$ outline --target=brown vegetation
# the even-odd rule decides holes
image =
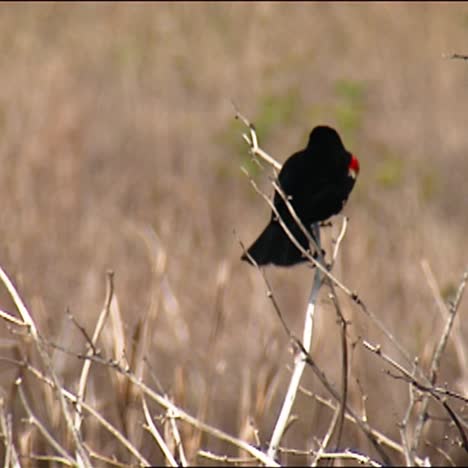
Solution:
[[[1,4],[0,10],[0,266],[10,275],[44,339],[77,353],[85,353],[87,340],[66,314],[67,309],[91,337],[105,297],[107,269],[115,272],[113,311],[98,344],[104,357],[126,362],[156,391],[161,386],[180,408],[214,426],[254,444],[254,427],[263,446],[268,442],[289,380],[290,344],[273,310],[260,274],[241,261],[239,239],[248,244],[266,223],[270,208],[252,189],[239,167],[245,165],[268,194],[270,169],[261,170],[251,162],[230,100],[256,124],[262,148],[281,161],[305,144],[308,131],[317,124],[332,124],[361,161],[361,173],[345,211],[351,220],[333,273],[360,296],[428,375],[432,357],[447,320],[440,306],[453,298],[467,265],[468,196],[467,61],[443,59],[443,54],[467,52],[468,12],[467,4],[288,4]],[[379,345],[396,360],[402,358],[373,322],[345,295],[339,295],[348,325],[350,351],[349,402],[357,409],[365,408],[369,424],[401,444],[399,427],[408,406],[408,384],[381,371],[389,365],[362,346],[359,336]],[[26,420],[15,380],[20,373],[31,409],[70,454],[75,448],[54,392],[11,360],[27,359],[48,374],[35,347],[22,330],[1,321],[0,394],[6,413],[11,415],[13,441],[22,456],[57,453]],[[164,462],[159,447],[141,425],[144,421],[140,390],[108,366],[92,363],[86,401],[131,440],[151,463]],[[313,274],[307,266],[267,270],[272,288],[292,331],[299,336]],[[418,454],[440,464],[467,462],[466,454],[454,442],[460,437],[443,408],[431,401]],[[330,299],[323,287],[311,356],[338,389],[340,380],[340,332]],[[283,446],[302,450],[315,449],[327,430],[333,412],[313,398],[300,393],[293,411],[299,418],[283,438]],[[461,395],[467,393],[468,371],[464,365],[467,301],[464,297],[436,379]],[[220,454],[246,456],[232,446],[180,422],[182,441],[191,463],[210,463],[196,452],[202,448]],[[137,460],[89,415],[82,427],[84,440],[96,453],[134,464]],[[65,387],[76,393],[83,360],[48,346],[54,371]],[[355,424],[346,421],[342,445],[381,461]],[[306,367],[303,387],[329,398],[316,376]],[[0,310],[17,313],[3,284],[0,290]],[[281,454],[282,464],[303,463],[307,458]],[[324,231],[327,249],[339,225]],[[404,463],[402,454],[387,448],[393,463]],[[148,399],[152,416],[166,412]],[[463,406],[453,403],[463,424]]]

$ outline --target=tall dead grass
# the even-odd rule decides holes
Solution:
[[[468,10],[465,4],[170,4],[149,5],[129,4],[3,4],[0,8],[0,205],[0,264],[11,277],[40,331],[58,381],[71,392],[77,392],[83,361],[75,356],[86,352],[86,335],[68,318],[67,309],[91,337],[105,297],[106,270],[114,270],[115,311],[96,345],[106,357],[144,378],[148,386],[170,396],[178,407],[206,422],[248,442],[264,445],[269,439],[289,377],[289,342],[273,312],[259,273],[240,263],[238,237],[248,243],[266,222],[269,208],[253,192],[238,166],[249,163],[230,101],[234,100],[258,127],[263,147],[281,161],[301,146],[313,125],[327,123],[337,128],[361,162],[360,178],[346,210],[350,223],[334,273],[356,292],[427,372],[447,319],[440,304],[452,300],[466,267],[468,190],[466,149],[467,63],[442,59],[442,53],[466,52]],[[1,396],[11,439],[24,464],[35,464],[28,456],[57,453],[27,416],[15,381],[19,374],[30,409],[71,456],[75,447],[54,390],[10,360],[28,360],[33,367],[47,372],[28,333],[2,324]],[[165,461],[157,444],[144,427],[141,390],[107,361],[91,365],[85,402],[118,429],[151,464]],[[408,385],[381,372],[388,365],[358,344],[350,347],[349,402],[366,413],[369,425],[400,441],[399,425],[404,419],[409,400]],[[299,336],[312,272],[307,267],[269,270],[272,288],[293,332]],[[285,435],[283,446],[302,450],[315,449],[326,432],[332,413],[323,403],[301,394],[294,409],[299,418]],[[441,448],[456,464],[467,460],[462,451],[451,444],[458,436],[440,405],[431,402],[418,456],[428,455],[432,463],[449,463]],[[323,292],[312,355],[332,383],[339,383],[339,330],[330,300]],[[208,463],[198,449],[237,457],[237,449],[189,424],[177,422],[189,462]],[[88,413],[81,432],[86,447],[126,464],[138,461]],[[383,334],[346,297],[340,297],[352,340],[362,336],[391,354],[395,351]],[[466,396],[466,373],[455,341],[449,340],[436,381]],[[376,458],[364,435],[348,420],[342,445]],[[330,398],[312,372],[307,371],[302,385],[322,397]],[[460,305],[455,325],[463,346],[466,333],[466,301]],[[9,293],[0,288],[0,310],[13,313],[15,307]],[[306,455],[282,454],[282,463],[305,462]],[[268,193],[267,171],[257,171],[255,178]],[[163,415],[161,408],[148,400],[150,414]],[[389,450],[394,462],[404,462],[403,456]],[[50,341],[73,353],[51,348]],[[166,442],[175,434],[166,427]],[[456,408],[464,425],[463,408]]]

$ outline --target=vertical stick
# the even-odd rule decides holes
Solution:
[[[287,392],[271,439],[267,454],[270,458],[274,459],[289,419],[290,414],[292,409],[306,363],[304,353],[301,351],[296,354],[294,362],[294,368]],[[309,298],[306,312],[302,342],[305,350],[310,353],[312,342],[315,308],[318,295],[322,282],[323,276],[320,270],[316,268],[311,292]],[[315,238],[318,249],[319,261],[322,262],[321,252],[320,229],[318,224],[312,224],[313,237]]]

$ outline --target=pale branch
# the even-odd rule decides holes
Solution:
[[[1,318],[16,325],[22,327],[27,327],[27,324],[22,320],[20,320],[16,318],[11,314],[8,312],[1,310],[0,311],[0,318]]]
[[[399,426],[400,435],[402,442],[402,446],[404,450],[405,462],[407,466],[414,466],[414,459],[416,454],[411,451],[410,443],[408,437],[408,427],[412,411],[413,411],[416,400],[414,394],[414,386],[409,382],[408,388],[409,396],[409,400],[407,408],[405,414],[401,423]]]
[[[167,411],[166,417],[169,421],[170,426],[173,438],[174,438],[175,444],[178,451],[181,466],[185,467],[189,465],[185,455],[185,450],[184,450],[179,430],[176,422],[177,414],[175,411],[170,408]]]
[[[338,451],[341,443],[342,433],[344,425],[344,420],[348,391],[348,355],[347,332],[347,322],[342,312],[338,297],[333,284],[330,280],[327,280],[330,290],[330,296],[334,305],[340,326],[341,345],[342,355],[342,373],[341,378],[342,394],[342,398],[340,403],[340,407],[338,423],[338,427],[335,451]]]
[[[152,465],[145,459],[128,439],[96,410],[90,405],[84,401],[81,402],[82,408],[90,414],[111,434],[138,460],[141,465],[146,466]],[[46,376],[39,370],[26,362],[24,362],[19,364],[39,380],[54,389],[56,385],[54,381]],[[62,387],[61,390],[64,397],[74,405],[77,403],[77,395],[70,391],[69,391]],[[87,356],[86,359],[92,359],[96,362],[101,362],[101,360],[97,360],[95,356],[93,357]]]
[[[19,294],[8,276],[0,265],[0,280],[2,281],[16,306],[23,321],[28,328],[28,332],[32,338],[44,364],[54,383],[54,388],[58,397],[59,402],[67,427],[71,434],[77,451],[77,456],[78,462],[87,468],[92,466],[85,448],[82,441],[80,432],[75,427],[72,416],[63,393],[63,389],[53,368],[51,359],[44,346],[44,344],[32,317],[22,300]]]
[[[342,413],[342,406],[341,404],[336,407],[333,416],[330,422],[329,427],[319,446],[318,450],[314,451],[313,454],[312,460],[309,465],[313,467],[317,466],[319,461],[326,452],[326,448],[327,448],[329,444],[334,431]]]
[[[386,465],[390,465],[392,462],[380,445],[379,437],[375,435],[367,421],[357,417],[354,411],[346,403],[346,411],[352,416],[353,416],[357,424],[366,436],[374,448],[382,458]],[[305,350],[299,341],[297,344],[306,356],[306,361],[316,375],[327,390],[338,403],[342,402],[340,396],[330,383],[325,375],[312,358]]]
[[[347,216],[343,216],[342,225],[340,232],[337,238],[334,243],[335,244],[334,246],[330,268],[330,269],[333,267],[338,255],[339,250],[342,242],[346,233],[348,223],[348,219]]]
[[[344,450],[346,451],[340,452],[324,452],[320,453],[319,459],[335,459],[352,460],[360,464],[367,465],[374,467],[381,467],[382,465],[368,456],[349,449]],[[318,455],[318,451],[312,450],[306,450],[286,448],[280,447],[279,451],[286,454],[300,456]]]
[[[233,102],[233,106],[235,110],[235,118],[241,120],[245,126],[249,128],[250,133],[250,137],[243,133],[243,137],[250,147],[251,154],[257,156],[261,158],[271,165],[277,170],[281,170],[281,164],[279,163],[272,157],[262,149],[258,146],[258,140],[255,128],[253,124],[244,116],[240,113]]]
[[[404,449],[401,444],[398,443],[377,429],[371,427],[368,423],[366,418],[357,418],[354,410],[347,408],[347,411],[345,415],[345,419],[350,422],[359,426],[359,423],[364,424],[362,429],[364,433],[367,431],[377,440],[379,444],[383,445],[403,455],[404,455]],[[321,404],[333,411],[337,411],[338,405],[333,403],[329,398],[325,398],[301,386],[300,385],[299,391],[306,396],[314,399]],[[415,463],[419,466],[424,466],[424,460],[416,456]]]
[[[5,410],[4,401],[3,397],[0,397],[0,432],[1,436],[0,439],[2,440],[5,447],[4,454],[4,467],[21,468],[21,465],[19,461],[19,457],[15,446],[14,441],[12,430],[12,421],[11,414],[6,414]]]
[[[229,443],[246,452],[263,464],[269,466],[279,466],[277,462],[269,457],[260,450],[245,442],[244,441],[232,436],[223,431],[203,422],[177,406],[166,397],[156,392],[146,384],[126,367],[122,367],[116,360],[106,360],[99,356],[76,356],[85,359],[91,359],[95,362],[114,370],[124,376],[132,383],[142,391],[142,393],[159,405],[167,410],[171,409],[176,417],[182,420],[196,428],[214,437]],[[138,459],[140,463],[146,466],[150,465],[130,442],[91,406],[85,402],[81,402],[83,408],[97,419],[101,425],[107,429],[114,436]],[[21,363],[21,365],[39,379],[53,388],[54,382],[28,363]],[[74,404],[76,404],[76,395],[69,391],[63,389],[64,396]]]
[[[255,458],[249,457],[230,457],[226,455],[219,455],[209,451],[203,450],[198,450],[197,454],[199,457],[218,462],[225,463],[230,463],[235,465],[244,464],[249,464],[249,466],[255,462]]]
[[[427,282],[439,310],[443,319],[447,319],[450,313],[448,305],[444,301],[441,295],[439,286],[438,286],[433,272],[428,261],[424,259],[421,262],[421,266],[426,277]],[[460,370],[465,373],[468,369],[468,360],[467,351],[464,344],[464,340],[460,328],[460,320],[458,320],[453,323],[453,328],[451,332],[452,339],[458,359]],[[461,291],[463,293],[464,286]],[[463,283],[462,279],[461,286]]]
[[[452,329],[458,308],[461,301],[468,277],[468,270],[465,272],[457,290],[455,301],[449,309],[449,313],[446,321],[445,326],[433,355],[431,363],[429,380],[432,387],[434,385],[437,378],[437,373],[440,366],[440,361],[447,344],[450,333]],[[412,448],[413,454],[417,450],[424,425],[426,420],[426,416],[430,393],[424,395],[418,419],[415,427]],[[468,446],[468,441],[465,447],[466,449]],[[463,439],[465,443],[466,438]]]
[[[442,448],[435,445],[429,441],[425,440],[426,445],[432,448],[438,452],[441,456],[447,460],[448,464],[450,464],[452,466],[457,466],[451,456],[445,451]]]
[[[441,397],[432,385],[427,385],[423,384],[418,380],[406,369],[386,354],[382,352],[380,346],[376,346],[371,344],[364,339],[362,342],[365,348],[378,356],[393,367],[399,372],[399,375],[395,375],[388,373],[392,378],[401,379],[412,384],[420,391],[426,392],[444,407],[457,429],[461,438],[463,448],[468,452],[468,440],[460,420],[445,400],[445,399]],[[415,445],[413,440],[413,445],[412,450],[414,450]]]
[[[361,454],[348,449],[343,452],[321,453],[318,459],[318,461],[322,459],[327,459],[332,460],[336,459],[341,460],[349,460],[374,467],[380,467],[383,465],[374,460],[367,455]]]
[[[142,397],[142,405],[145,418],[147,424],[142,427],[147,430],[148,430],[153,437],[160,448],[166,459],[168,464],[173,467],[177,467],[178,465],[165,441],[154,423],[149,411],[146,401],[144,397]]]
[[[62,465],[75,467],[77,466],[76,462],[71,462],[67,459],[59,456],[47,455],[30,454],[27,456],[21,458],[25,458],[29,460],[41,462],[47,462],[47,466],[55,465],[58,464]]]
[[[84,444],[87,449],[89,453],[91,458],[98,460],[107,464],[103,466],[115,466],[121,468],[128,468],[128,463],[122,463],[115,459],[115,456],[112,458],[107,457],[93,450],[88,444],[84,443]]]
[[[260,268],[244,247],[241,241],[239,241],[242,248],[247,257],[258,270],[260,273],[265,283],[267,290],[267,296],[272,302],[275,311],[279,318],[283,328],[293,344],[295,344],[300,340],[291,333],[272,291],[272,289],[266,276],[264,269]],[[339,410],[340,418],[340,426],[339,435],[343,425],[344,411],[346,399],[347,387],[347,365],[343,365],[343,394],[344,398],[340,402],[341,410]],[[339,303],[335,301],[335,305],[337,308],[337,313],[343,326],[342,329],[342,334],[344,350],[344,362],[347,363],[346,330],[345,332],[346,322],[339,307]],[[340,245],[345,233],[347,224],[345,217],[344,219],[340,234],[336,242],[334,253],[334,257],[336,258]],[[282,434],[284,435],[288,423],[287,422]],[[282,423],[289,420],[284,416]],[[336,301],[337,301],[336,296],[333,289],[333,293]],[[340,439],[340,435],[338,437],[338,444]],[[332,282],[329,286],[333,287]],[[290,400],[285,399],[285,402]],[[278,430],[277,436],[279,433],[279,428]],[[303,343],[300,344],[304,347]]]
[[[294,368],[285,398],[271,438],[267,453],[269,457],[275,458],[276,452],[286,427],[297,393],[300,382],[305,366],[304,353],[300,352],[296,354],[294,361]],[[320,271],[316,269],[306,312],[303,333],[302,347],[307,353],[311,350],[315,309],[318,296],[322,281],[322,276]],[[317,244],[318,252],[321,252],[320,233],[320,227],[315,223],[312,227]]]
[[[55,439],[52,435],[42,423],[34,414],[25,395],[21,378],[19,378],[14,382],[17,386],[19,392],[20,400],[28,416],[28,422],[37,428],[39,432],[53,449],[64,459],[67,460],[68,464],[72,465],[75,463],[73,459],[65,450]]]
[[[104,306],[99,316],[90,344],[90,348],[87,353],[91,355],[95,352],[97,343],[98,340],[110,311],[110,306],[114,291],[114,274],[110,270],[107,274],[107,285],[106,296]],[[85,400],[86,392],[86,387],[91,366],[91,360],[84,360],[79,382],[77,397],[77,403],[75,413],[75,418],[74,423],[77,431],[80,431],[82,420],[82,414],[80,402]]]
[[[316,250],[318,254],[319,250],[319,246],[317,244],[317,240],[313,237],[309,231],[304,225],[301,220],[298,216],[290,201],[290,197],[286,195],[279,183],[273,179],[272,184],[275,190],[280,196],[283,200],[295,222],[299,227],[308,240],[309,245],[313,246]],[[279,212],[277,216],[279,217]]]

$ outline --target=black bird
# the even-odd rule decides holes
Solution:
[[[353,187],[360,168],[358,159],[345,149],[340,137],[334,129],[327,126],[317,126],[311,131],[306,149],[292,155],[284,164],[278,176],[279,184],[289,200],[299,218],[310,233],[312,223],[323,221],[341,211]],[[289,238],[272,212],[270,221],[262,233],[247,251],[258,265],[274,264],[280,266],[291,266],[307,260]],[[290,231],[305,250],[309,248],[307,238],[290,213],[282,197],[275,190],[274,205]],[[250,261],[245,253],[241,260]]]

